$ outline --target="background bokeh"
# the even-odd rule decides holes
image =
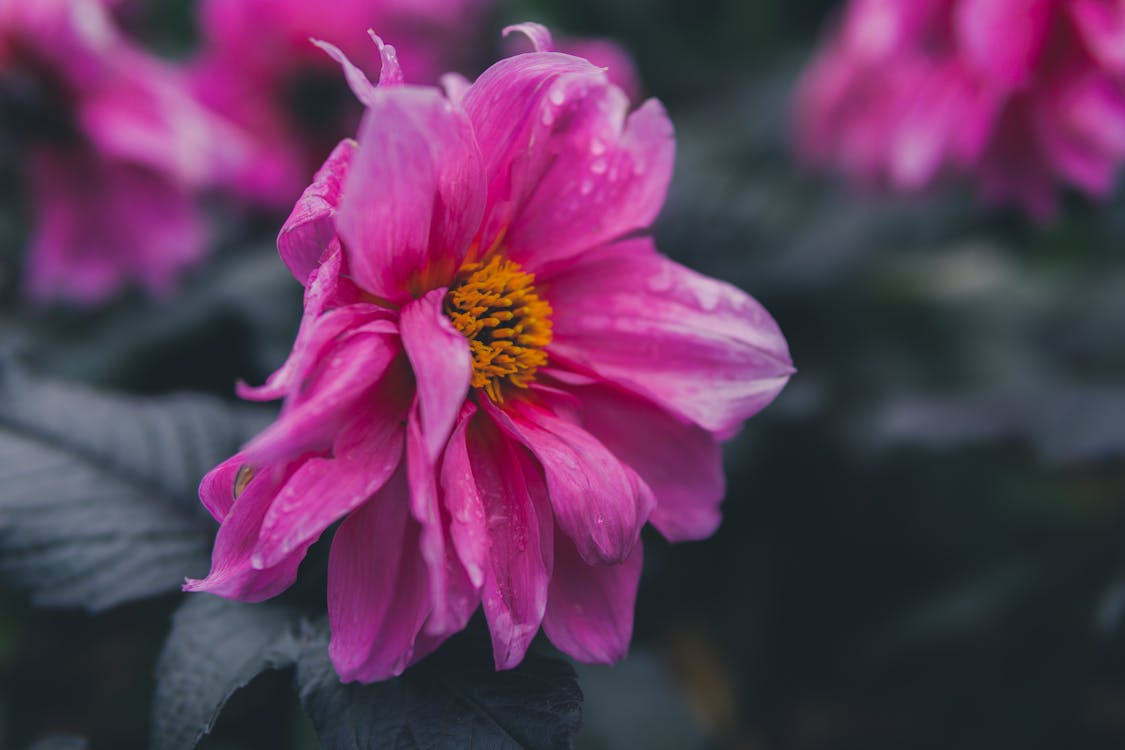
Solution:
[[[798,372],[776,403],[750,422],[727,450],[729,492],[721,531],[705,542],[674,546],[649,536],[632,655],[618,667],[579,669],[586,700],[581,748],[645,747],[828,750],[891,748],[1111,748],[1125,744],[1125,207],[1121,196],[1102,206],[1069,196],[1059,222],[1046,228],[977,206],[957,185],[912,200],[861,193],[798,169],[789,150],[787,118],[790,87],[834,5],[827,0],[685,3],[668,0],[525,0],[504,5],[497,20],[539,20],[570,33],[618,38],[634,53],[648,93],[663,98],[678,129],[677,172],[656,236],[664,253],[749,291],[771,311],[787,335]],[[95,312],[29,310],[16,303],[12,276],[1,279],[0,341],[37,373],[137,393],[194,390],[231,398],[235,379],[259,382],[283,359],[296,328],[301,293],[271,247],[277,223],[236,221],[215,209],[220,252],[167,302],[128,297]],[[0,587],[0,748],[21,748],[47,732],[75,732],[108,750],[144,747],[156,659],[176,596],[130,605],[100,615],[32,609],[25,594]],[[202,748],[295,750],[317,746],[284,674],[268,673],[236,695]],[[145,3],[129,21],[168,55],[182,55],[192,44],[191,8],[182,0]],[[26,227],[22,203],[0,161],[0,254],[15,268]]]

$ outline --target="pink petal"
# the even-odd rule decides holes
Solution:
[[[558,51],[573,55],[587,60],[594,65],[604,70],[610,82],[621,89],[632,103],[642,99],[643,89],[640,76],[632,57],[622,46],[609,39],[591,38],[564,38],[559,41]]]
[[[338,241],[334,240],[328,252],[318,267],[314,268],[308,277],[304,298],[304,312],[297,336],[286,362],[259,387],[250,387],[240,382],[237,387],[238,395],[243,399],[265,401],[296,394],[310,373],[326,355],[327,349],[349,332],[363,330],[394,334],[398,329],[389,310],[369,303],[348,304],[330,309],[332,305],[339,304],[339,291],[342,253]]]
[[[334,441],[331,457],[309,458],[282,488],[264,519],[252,560],[255,568],[275,567],[296,549],[305,548],[321,535],[326,528],[369,499],[391,476],[402,460],[404,433],[401,423],[406,413],[406,406],[394,388],[384,388],[369,399],[369,408],[358,412],[351,423],[344,426]]]
[[[205,252],[204,232],[191,195],[174,181],[154,171],[124,163],[104,160],[92,153],[69,151],[43,151],[28,155],[36,222],[26,269],[26,285],[29,295],[36,299],[63,298],[85,304],[99,302],[130,282],[141,282],[153,293],[169,293],[178,274],[201,260]]]
[[[1054,0],[959,0],[954,11],[954,23],[963,54],[977,71],[998,86],[1009,88],[1021,87],[1029,82],[1043,46],[1055,6]]]
[[[474,477],[467,444],[467,432],[473,417],[477,412],[477,406],[467,401],[463,406],[461,415],[447,445],[441,468],[440,480],[444,503],[450,515],[450,537],[460,560],[473,587],[479,590],[484,581],[484,572],[489,551],[489,539],[487,531],[484,507]]]
[[[347,249],[349,266],[359,286],[377,296],[399,303],[449,282],[460,267],[479,224],[485,193],[479,153],[467,118],[435,90],[398,86],[378,89],[360,128],[358,148],[344,186],[337,224]]]
[[[1117,73],[1125,73],[1125,5],[1118,0],[1072,0],[1064,5],[1074,20],[1088,48],[1103,64]]]
[[[620,562],[628,557],[654,505],[652,493],[629,467],[624,465],[587,431],[539,407],[515,400],[502,411],[486,399],[481,399],[486,411],[503,431],[526,446],[542,465],[555,518],[562,529],[575,542],[582,557],[591,564]]]
[[[319,362],[304,390],[294,398],[287,401],[278,419],[252,440],[244,449],[247,459],[255,465],[264,466],[310,451],[319,452],[328,448],[343,425],[351,420],[365,395],[370,395],[387,373],[394,375],[393,364],[399,353],[399,343],[391,336],[373,333],[353,332]]]
[[[415,375],[417,391],[408,426],[408,475],[411,487],[411,507],[415,518],[422,526],[421,549],[430,571],[434,609],[426,632],[454,632],[463,628],[476,606],[475,592],[446,543],[446,523],[439,503],[437,472],[438,461],[464,403],[470,384],[472,362],[467,339],[455,330],[441,311],[445,288],[432,291],[403,307],[400,320],[403,344]]]
[[[234,488],[239,472],[246,464],[244,455],[240,452],[211,469],[202,479],[199,488],[199,494],[201,501],[216,520],[222,523],[234,502]]]
[[[694,425],[677,419],[642,399],[604,386],[572,388],[577,400],[580,423],[617,458],[636,472],[653,493],[657,504],[648,520],[671,542],[705,539],[716,531],[721,521],[719,506],[725,493],[721,446],[712,434]]]
[[[276,471],[268,470],[256,472],[230,507],[216,536],[212,554],[212,564],[210,574],[203,580],[188,579],[184,587],[184,591],[204,591],[227,598],[245,601],[259,601],[270,598],[282,592],[295,581],[299,565],[307,550],[308,544],[287,557],[277,566],[263,569],[252,566],[252,556],[264,518],[278,491],[300,466],[300,462],[295,462]],[[226,490],[233,495],[234,477],[227,472],[222,472],[232,480]]]
[[[502,241],[508,248],[507,255],[533,272],[650,225],[662,206],[671,175],[674,152],[673,129],[660,103],[652,99],[627,118],[628,96],[610,84],[604,72],[584,60],[557,53],[530,53],[502,60],[483,73],[465,95],[464,106],[473,123],[488,177],[489,205],[481,240],[482,250]]]
[[[429,584],[425,565],[418,552],[418,527],[408,516],[409,493],[404,474],[401,470],[373,499],[349,515],[337,531],[330,550],[328,580],[328,605],[331,634],[329,654],[342,681],[375,681],[398,675],[422,654],[415,654],[415,645],[430,608]]]
[[[548,581],[553,564],[553,536],[551,512],[541,474],[521,447],[514,445],[479,413],[466,437],[466,455],[458,454],[460,446],[450,453],[460,473],[456,485],[447,484],[455,507],[469,507],[475,517],[479,505],[486,526],[487,546],[481,602],[491,631],[496,669],[509,669],[519,664],[536,633],[546,610]],[[465,481],[464,470],[469,468],[469,481]]]
[[[551,52],[555,50],[549,29],[541,24],[529,22],[507,26],[502,31],[502,35],[506,37],[513,33],[520,33],[526,36],[531,42],[536,52]]]
[[[335,218],[340,199],[343,181],[349,170],[356,147],[355,142],[346,138],[338,144],[315,176],[311,185],[305,189],[282,228],[277,239],[278,249],[282,259],[294,275],[303,285],[307,285],[309,276],[336,238]]]
[[[376,88],[362,71],[352,63],[342,51],[334,45],[320,40],[312,39],[311,42],[326,53],[342,67],[346,80],[353,93],[360,102],[366,106],[372,106],[376,100],[375,93]],[[385,50],[380,40],[379,45],[381,53]],[[393,47],[391,53],[393,58]]]
[[[553,360],[569,362],[649,398],[672,413],[691,420],[707,430],[728,433],[775,398],[793,371],[786,342],[775,322],[759,304],[737,288],[694,272],[658,255],[646,237],[606,246],[566,271],[545,281],[543,288],[554,310],[554,340],[549,348]]]
[[[468,393],[472,372],[472,359],[467,339],[452,326],[442,309],[446,289],[436,289],[409,303],[402,310],[399,324],[404,348],[416,378],[418,393],[419,422],[427,454],[431,462],[436,462],[447,440]]]
[[[633,626],[635,604],[643,560],[642,546],[638,544],[626,560],[616,565],[587,565],[577,552],[570,540],[561,534],[556,534],[554,571],[551,580],[546,614],[543,621],[544,632],[556,647],[581,662],[610,664],[622,659],[627,653]]]

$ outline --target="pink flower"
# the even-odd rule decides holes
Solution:
[[[202,100],[243,127],[254,140],[254,153],[243,170],[233,175],[229,186],[243,199],[263,207],[290,207],[319,165],[342,135],[354,132],[362,112],[339,77],[334,64],[310,42],[310,37],[332,40],[367,73],[378,72],[378,58],[365,31],[375,27],[398,40],[398,47],[412,60],[413,82],[435,83],[441,73],[460,64],[473,46],[491,0],[333,0],[324,3],[305,0],[203,0],[199,6],[199,20],[204,46],[193,66],[194,89]]]
[[[904,191],[924,187],[945,173],[972,175],[990,200],[1018,203],[1038,218],[1049,218],[1056,210],[1058,184],[1072,185],[1096,197],[1108,194],[1125,153],[1125,1],[1103,0],[851,0],[841,24],[806,71],[795,98],[799,150],[810,162],[834,166],[860,182],[882,181]]]
[[[403,85],[392,50],[381,45],[384,69],[376,88],[337,53],[367,110],[356,141],[341,142],[302,197],[278,237],[281,257],[306,288],[304,318],[289,360],[260,388],[241,388],[247,399],[285,399],[277,421],[203,479],[200,498],[220,522],[210,575],[185,587],[254,602],[289,587],[310,544],[342,517],[330,550],[328,589],[332,658],[343,680],[377,681],[400,672],[464,626],[479,604],[490,627],[498,669],[518,665],[540,625],[558,647],[582,661],[614,662],[628,649],[642,555],[638,534],[647,521],[672,541],[703,538],[716,531],[724,489],[719,443],[775,397],[793,372],[785,340],[769,314],[744,292],[662,258],[644,233],[663,204],[673,165],[673,131],[662,106],[652,99],[630,114],[626,97],[598,68],[577,57],[545,51],[518,55],[493,65],[470,85],[450,79],[450,99],[436,89]],[[545,28],[524,25],[539,47],[550,45]]]
[[[37,0],[0,3],[0,156],[16,160],[27,180],[36,218],[26,269],[26,289],[35,298],[61,297],[85,304],[100,301],[128,282],[139,281],[154,292],[168,289],[177,272],[199,260],[205,249],[191,194],[238,158],[233,135],[184,92],[184,81],[174,69],[134,48],[117,32],[100,0]]]

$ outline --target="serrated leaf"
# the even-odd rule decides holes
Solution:
[[[185,576],[206,572],[213,523],[199,505],[196,493],[201,474],[237,449],[257,425],[258,419],[212,398],[190,395],[144,398],[104,393],[79,386],[36,381],[0,358],[0,533],[0,578],[31,591],[34,603],[53,606],[82,606],[95,611],[179,587]]]
[[[297,682],[301,701],[313,722],[324,750],[366,750],[376,748],[462,749],[521,748],[528,750],[570,748],[581,723],[581,694],[573,668],[563,660],[530,653],[517,669],[496,672],[491,662],[491,651],[486,640],[461,635],[396,679],[368,685],[341,683],[327,655],[327,633],[321,632],[307,641],[297,665]]]
[[[211,730],[223,707],[233,694],[267,669],[280,669],[294,664],[299,651],[295,615],[276,605],[235,602],[204,594],[189,595],[174,615],[171,632],[163,648],[156,672],[157,684],[154,701],[151,748],[155,750],[191,750]]]

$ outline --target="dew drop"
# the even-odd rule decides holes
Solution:
[[[590,170],[595,174],[604,174],[608,167],[607,161],[604,159],[597,159],[591,163]]]

